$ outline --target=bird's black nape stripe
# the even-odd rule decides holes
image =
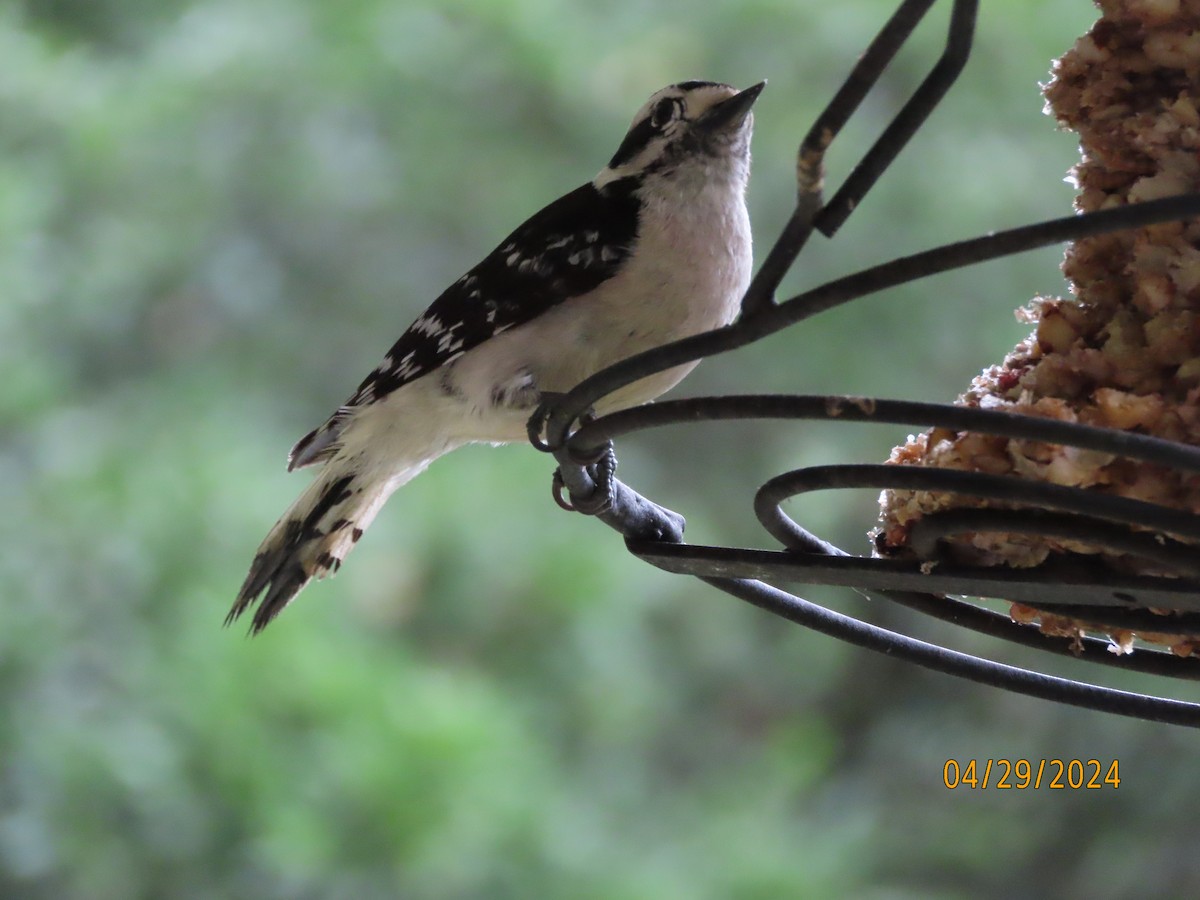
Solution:
[[[692,80],[679,83],[673,86],[684,91],[689,91],[704,87],[719,87],[728,86],[717,82],[698,80]]]
[[[609,169],[615,169],[632,160],[659,133],[659,129],[653,125],[651,119],[647,118],[632,128],[626,135],[608,165]]]

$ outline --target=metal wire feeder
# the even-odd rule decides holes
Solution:
[[[914,639],[838,613],[767,584],[765,580],[848,586],[965,628],[1023,645],[1131,671],[1200,681],[1200,660],[1152,650],[1114,656],[1105,640],[1052,638],[960,596],[1001,598],[1115,628],[1200,633],[1200,555],[1167,534],[1200,541],[1200,517],[1187,511],[1041,482],[967,472],[889,465],[827,465],[790,471],[761,485],[753,504],[759,520],[784,549],[748,549],[684,544],[684,518],[646,499],[614,477],[613,438],[646,428],[708,420],[814,419],[930,426],[1067,445],[1200,473],[1200,448],[1136,434],[1028,416],[948,405],[841,396],[747,395],[671,400],[591,419],[588,412],[597,399],[645,376],[746,345],[827,309],[919,278],[1063,241],[1200,215],[1200,193],[1043,222],[951,244],[877,265],[777,302],[774,294],[814,229],[831,238],[949,90],[968,61],[979,0],[954,0],[945,50],[926,78],[828,202],[823,201],[824,153],[936,0],[903,0],[800,144],[797,163],[798,197],[795,210],[743,298],[740,318],[732,325],[639,354],[594,375],[565,395],[549,398],[530,421],[530,441],[556,457],[555,494],[562,506],[595,516],[622,534],[632,554],[666,571],[690,575],[801,626],[938,671],[1042,699],[1147,720],[1200,727],[1200,704],[1108,688],[1005,665]],[[1020,502],[1026,509],[960,509],[924,517],[911,538],[919,553],[946,535],[971,531],[1021,532],[1070,538],[1148,558],[1174,577],[1118,575],[1066,556],[1030,569],[987,568],[869,558],[847,553],[807,531],[782,511],[781,502],[801,493],[836,488],[890,488],[935,491]],[[1171,618],[1149,613],[1150,608],[1177,612]]]

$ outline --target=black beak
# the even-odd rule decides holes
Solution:
[[[709,131],[715,131],[740,124],[749,113],[751,108],[767,83],[765,80],[742,91],[710,108],[700,118],[697,124]]]

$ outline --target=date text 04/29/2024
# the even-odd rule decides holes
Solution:
[[[966,788],[975,789],[1006,789],[1097,790],[1107,788],[1116,789],[1120,787],[1119,763],[1116,759],[1106,763],[1096,759],[1044,759],[1038,760],[997,758],[993,759],[947,760],[943,768],[943,784],[948,789]]]

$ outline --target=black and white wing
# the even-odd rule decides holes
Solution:
[[[598,188],[590,182],[554,201],[517,228],[493,252],[440,295],[393,346],[380,365],[364,379],[353,396],[323,424],[296,443],[289,456],[289,470],[320,462],[333,453],[342,425],[353,410],[379,401],[397,389],[435,370],[496,335],[530,321],[565,300],[588,293],[616,274],[632,251],[638,227],[638,204],[631,178]]]

